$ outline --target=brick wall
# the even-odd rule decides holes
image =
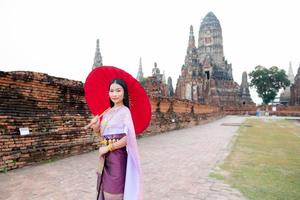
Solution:
[[[269,115],[284,116],[291,116],[300,117],[300,106],[294,106],[278,105],[274,106],[276,107],[276,111],[273,111],[272,106],[259,106],[257,107],[253,104],[249,104],[247,105],[243,105],[239,107],[233,106],[228,106],[221,108],[222,112],[226,115],[230,114],[231,115],[246,115],[244,114],[252,115],[256,115],[256,110],[258,109],[261,111],[268,111]]]
[[[221,108],[221,110],[225,113],[223,114],[230,115],[255,115],[256,113],[256,106],[253,102],[253,104],[248,104],[237,106],[226,106]]]
[[[97,144],[96,138],[88,131],[83,130],[82,127],[87,124],[90,114],[85,104],[83,87],[83,83],[60,78],[52,77],[45,74],[29,72],[12,72],[8,73],[0,72],[0,169],[12,169],[22,167],[36,162],[68,156],[90,151],[96,148]],[[28,127],[32,134],[24,136],[20,136],[19,127]]]
[[[207,105],[203,105],[186,100],[181,100],[173,98],[155,97],[151,97],[152,119],[149,128],[145,131],[143,135],[163,133],[162,132],[178,129],[189,127],[210,121],[218,118],[223,116],[218,107]]]
[[[276,107],[276,111],[272,111],[272,106],[268,106],[267,110],[266,107],[261,107],[261,110],[266,110],[268,111],[270,115],[285,116],[289,116],[300,117],[300,106],[291,106],[281,105],[277,105]]]

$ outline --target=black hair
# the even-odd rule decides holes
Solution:
[[[109,85],[109,89],[110,91],[110,86],[114,83],[120,85],[123,89],[124,91],[123,104],[129,108],[129,100],[128,89],[126,84],[124,80],[120,79],[113,79]],[[110,103],[110,107],[113,107],[114,105],[114,104],[110,98],[109,99]]]

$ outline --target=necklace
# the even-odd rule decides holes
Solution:
[[[112,118],[117,111],[125,105],[120,105],[122,106],[117,106],[110,109],[107,114],[111,115],[110,116],[110,118],[103,118],[101,122],[101,125],[103,130],[104,132],[104,130],[107,126],[108,123]]]

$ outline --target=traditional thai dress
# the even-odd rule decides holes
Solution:
[[[116,141],[127,135],[127,143],[126,147],[114,150],[101,157],[99,163],[104,162],[98,173],[97,186],[97,200],[142,200],[143,198],[140,162],[137,145],[135,131],[131,115],[129,108],[125,106],[120,106],[122,107],[113,108],[104,114],[101,122],[102,134],[104,138],[104,143],[109,142]]]

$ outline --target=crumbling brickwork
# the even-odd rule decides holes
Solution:
[[[0,72],[0,169],[12,169],[17,168],[43,160],[49,160],[58,157],[63,157],[93,150],[97,147],[97,141],[95,136],[89,131],[82,130],[82,127],[87,124],[90,114],[86,106],[84,96],[83,83],[60,78],[53,77],[46,74],[30,72]],[[29,127],[30,135],[20,136],[19,128]]]

